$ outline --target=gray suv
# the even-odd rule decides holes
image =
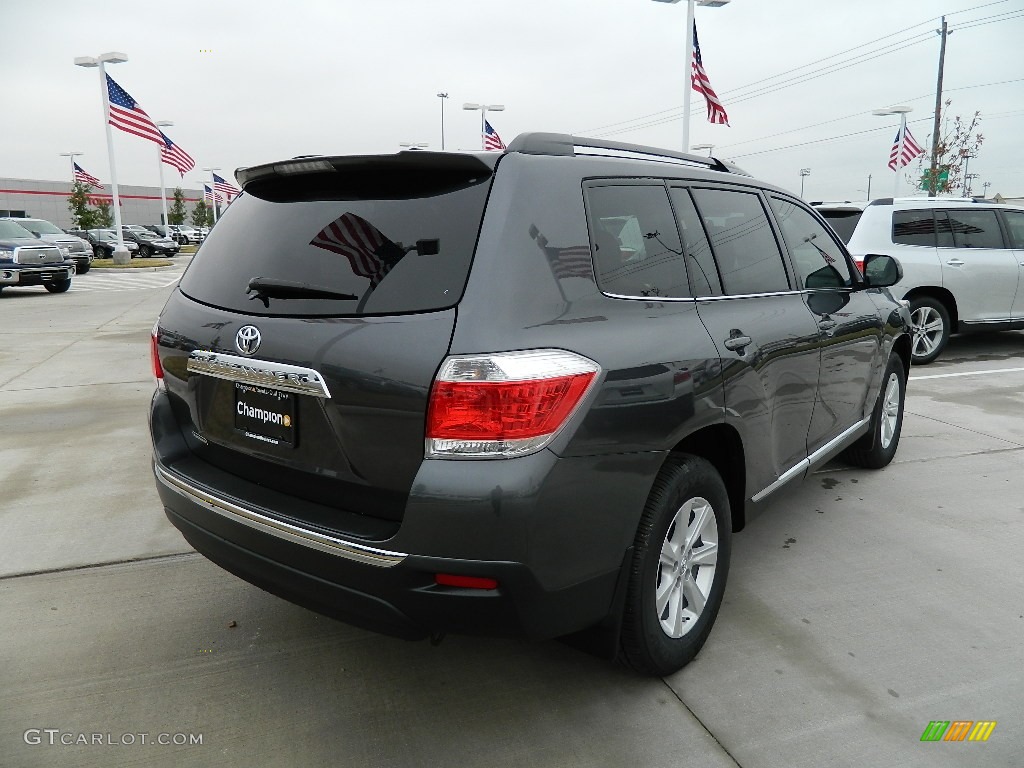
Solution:
[[[909,301],[914,331],[913,362],[920,365],[932,362],[941,354],[952,333],[1024,329],[1024,208],[996,204],[986,200],[938,198],[885,199],[864,203],[816,203],[817,210],[843,238],[857,261],[869,254],[887,254],[897,258],[903,269],[903,277],[892,289],[893,296]]]
[[[524,134],[502,152],[307,157],[239,170],[243,189],[189,265],[152,331],[155,390],[150,417],[156,485],[167,517],[200,553],[255,585],[324,614],[403,638],[439,638],[449,632],[552,638],[579,633],[592,648],[650,674],[670,674],[691,660],[706,640],[724,597],[733,533],[811,470],[839,455],[858,466],[883,467],[898,449],[910,352],[909,315],[887,289],[901,278],[898,262],[884,255],[869,259],[863,276],[823,220],[790,192],[762,183],[717,160],[647,147],[551,134]]]

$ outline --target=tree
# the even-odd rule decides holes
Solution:
[[[184,199],[184,191],[178,186],[174,191],[174,199],[171,207],[168,213],[168,224],[172,224],[179,225],[184,223],[186,218],[187,212]]]
[[[77,181],[72,184],[72,192],[69,198],[68,205],[73,222],[78,229],[88,230],[99,227],[98,212],[90,206],[91,185]]]
[[[97,202],[95,213],[96,215],[96,223],[99,228],[109,228],[113,226],[114,218],[111,209],[111,203],[105,200]]]
[[[931,158],[928,152],[920,156],[918,163],[919,173],[918,179],[922,180],[922,187],[927,188],[930,196],[949,193],[956,189],[970,187],[964,180],[966,166],[969,160],[978,156],[984,138],[982,134],[976,130],[981,121],[980,112],[976,111],[971,117],[969,121],[958,115],[954,117],[952,128],[945,131],[945,135],[940,135],[937,147],[935,169],[935,178],[931,178]],[[947,111],[952,103],[948,98],[943,104],[943,112]],[[941,174],[946,171],[946,177],[943,181]],[[942,121],[948,126],[948,118]],[[929,148],[931,143],[929,136]]]
[[[192,216],[192,224],[197,227],[204,226],[212,226],[212,211],[210,207],[206,205],[205,200],[200,200],[193,209]]]

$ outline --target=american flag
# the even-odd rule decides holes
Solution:
[[[924,153],[923,148],[918,145],[910,133],[909,129],[902,127],[897,133],[890,155],[888,166],[890,170],[897,171],[897,161],[899,158],[899,167],[906,166],[915,158]],[[899,152],[900,136],[901,131],[904,137],[902,155],[897,159]]]
[[[131,134],[153,141],[162,147],[164,146],[164,138],[162,133],[145,111],[141,109],[133,98],[107,74],[106,78],[109,100],[109,124]]]
[[[405,250],[389,239],[369,222],[350,212],[346,213],[326,226],[310,241],[310,245],[345,256],[348,260],[354,275],[370,278],[370,288],[374,289],[405,254]]]
[[[503,150],[507,148],[500,137],[486,119],[484,122],[484,131],[482,136],[483,140],[483,148],[487,151]]]
[[[91,187],[101,187],[102,185],[99,179],[85,171],[79,164],[75,163],[73,164],[74,174],[74,180],[77,182],[83,183]]]
[[[544,248],[552,271],[556,278],[581,277],[593,279],[591,252],[589,245],[582,245],[563,248]]]
[[[208,185],[204,185],[204,201],[208,206],[212,206],[214,204],[214,200],[215,194]],[[223,198],[218,194],[216,196],[218,202],[222,202]]]
[[[697,35],[696,25],[694,22],[693,31],[693,49],[691,83],[693,89],[704,96],[707,106],[707,117],[709,122],[713,124],[722,124],[729,125],[727,114],[711,85],[703,66]]]
[[[242,191],[218,175],[212,174],[214,190],[221,196],[225,198],[230,202],[232,198],[238,195]]]
[[[185,172],[190,171],[195,167],[195,160],[185,152],[167,136],[161,132],[163,140],[163,145],[161,149],[161,157],[162,161],[176,168],[183,178]]]

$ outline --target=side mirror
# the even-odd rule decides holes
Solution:
[[[890,287],[901,281],[903,277],[903,271],[899,262],[891,256],[880,254],[866,254],[864,261],[864,272],[865,282],[868,287]]]

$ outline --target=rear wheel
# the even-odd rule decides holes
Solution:
[[[912,351],[912,362],[916,365],[928,364],[936,359],[947,344],[951,330],[951,323],[949,313],[945,306],[938,300],[928,296],[921,296],[912,300],[910,304],[911,323],[913,332]]]
[[[680,669],[695,657],[707,639],[723,599],[731,549],[731,516],[727,492],[721,477],[709,462],[693,455],[670,456],[656,480],[637,531],[622,629],[622,649],[626,661],[640,673],[665,676]]]
[[[901,432],[904,410],[906,379],[903,361],[894,353],[890,358],[879,395],[873,413],[871,431],[848,449],[842,457],[849,462],[862,467],[876,469],[884,467],[890,463],[897,449]]]
[[[44,284],[47,291],[54,293],[63,293],[68,291],[71,285],[71,278],[49,282]]]

